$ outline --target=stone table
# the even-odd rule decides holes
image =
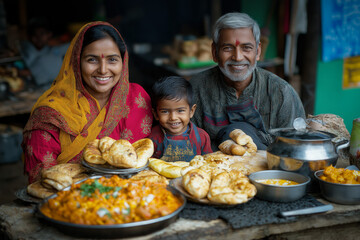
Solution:
[[[211,240],[240,239],[319,239],[359,239],[360,233],[360,205],[340,205],[332,203],[334,209],[329,212],[298,217],[296,221],[287,223],[267,224],[237,229],[232,229],[231,226],[224,221],[219,219],[209,221],[195,220],[180,218],[166,228],[157,232],[144,236],[126,239],[139,239],[144,240],[165,239],[169,240],[176,239],[207,239]],[[23,202],[18,199],[12,202],[0,205],[0,239],[19,239],[23,240],[38,239],[54,239],[59,240],[78,239],[61,233],[58,229],[41,222],[34,215],[35,205]],[[318,200],[326,205],[330,203],[320,198]]]

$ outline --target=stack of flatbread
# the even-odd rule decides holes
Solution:
[[[43,199],[72,184],[87,177],[86,170],[81,164],[73,163],[65,163],[63,164],[59,164],[52,167],[48,169],[44,169],[41,174],[41,179],[27,186],[27,193],[35,197]]]
[[[110,137],[102,137],[104,138],[94,140],[88,143],[84,149],[83,154],[84,160],[90,163],[97,164],[105,164],[107,163],[113,166],[123,168],[138,168],[143,167],[147,164],[148,160],[152,155],[154,151],[154,146],[152,140],[148,138],[141,139],[137,141],[132,144],[127,140],[123,139],[117,140],[113,139]]]

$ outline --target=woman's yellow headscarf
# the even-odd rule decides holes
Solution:
[[[24,130],[24,138],[31,137],[31,130],[55,130],[60,129],[61,154],[57,158],[57,163],[63,163],[67,162],[79,154],[88,142],[96,138],[108,135],[112,132],[122,118],[126,117],[129,111],[126,105],[126,99],[129,91],[128,68],[128,54],[126,50],[123,59],[123,64],[122,73],[119,82],[114,86],[108,103],[109,107],[106,113],[106,107],[100,109],[99,103],[84,88],[81,75],[80,64],[80,59],[83,40],[85,32],[90,28],[97,25],[107,25],[113,27],[109,23],[103,22],[93,22],[87,24],[81,28],[73,39],[65,55],[61,69],[57,77],[50,88],[40,97],[34,106],[29,120]],[[120,34],[120,38],[123,40]]]

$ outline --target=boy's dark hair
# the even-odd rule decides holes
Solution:
[[[193,104],[193,94],[192,87],[189,81],[181,77],[177,76],[170,76],[161,78],[157,81],[156,81],[152,87],[152,106],[155,110],[158,101],[163,99],[172,100],[181,100],[185,97],[190,107],[190,109]]]

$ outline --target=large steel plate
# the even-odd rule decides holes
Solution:
[[[49,224],[57,228],[61,232],[68,235],[76,237],[87,238],[119,238],[132,237],[144,235],[152,233],[161,230],[165,228],[172,223],[176,221],[180,212],[182,211],[186,204],[186,198],[177,190],[173,187],[169,186],[167,188],[177,197],[184,203],[177,209],[177,210],[170,214],[165,216],[153,219],[142,221],[121,224],[105,225],[87,225],[77,224],[61,221],[55,220],[44,215],[40,210],[41,208],[48,200],[57,196],[57,193],[45,199],[37,205],[36,214],[44,223]],[[71,187],[67,187],[61,191],[68,191]],[[96,179],[103,176],[93,176],[92,179]],[[77,183],[87,180],[86,179],[82,180]]]

